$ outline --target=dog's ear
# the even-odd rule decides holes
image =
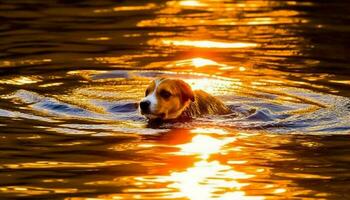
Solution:
[[[188,100],[194,101],[195,100],[194,96],[194,92],[192,90],[191,86],[184,81],[180,80],[176,80],[177,84],[179,87],[180,92],[181,92],[182,99],[185,103]]]

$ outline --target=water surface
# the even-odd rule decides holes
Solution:
[[[350,63],[346,44],[350,42],[349,2],[345,1],[225,1],[218,0],[138,1],[19,1],[4,0],[0,5],[0,49],[0,193],[1,199],[184,199],[349,199],[350,159],[348,150],[350,126]],[[222,99],[232,110],[233,114],[221,116],[206,116],[183,123],[162,124],[156,127],[150,126],[134,105],[143,97],[145,89],[151,80],[162,76],[185,79],[194,89],[202,89]]]

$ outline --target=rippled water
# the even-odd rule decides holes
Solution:
[[[324,1],[271,1],[267,0],[241,1],[205,0],[151,1],[64,1],[3,0],[0,6],[0,76],[0,193],[1,199],[147,199],[316,199],[349,199],[350,167],[349,147],[350,119],[350,62],[347,45],[350,41],[350,3],[344,0]],[[150,80],[161,75],[185,79],[195,89],[202,89],[220,98],[233,110],[234,114],[222,116],[207,116],[184,123],[163,124],[158,127],[149,126],[134,105],[142,97]]]

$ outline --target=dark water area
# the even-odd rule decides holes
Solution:
[[[193,200],[222,199],[349,199],[350,179],[350,60],[349,56],[350,32],[350,1],[342,0],[324,1],[216,0],[132,1],[88,0],[62,1],[1,0],[0,8],[0,199],[189,199]],[[134,106],[144,95],[144,91],[151,80],[161,76],[181,78],[191,85],[193,89],[201,89],[216,96],[232,109],[234,114],[219,116],[204,116],[187,122],[167,123],[153,128]]]

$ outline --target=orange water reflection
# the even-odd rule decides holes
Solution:
[[[176,26],[185,26],[210,25],[258,25],[300,23],[306,23],[306,20],[299,17],[299,12],[291,10],[273,10],[268,8],[277,7],[284,2],[272,1],[246,1],[238,2],[195,0],[184,0],[182,1],[167,1],[158,12],[160,14],[157,18],[149,20],[142,20],[137,25],[142,27],[147,26],[165,26],[169,27]],[[204,12],[197,15],[191,13],[186,15],[168,16],[171,15],[178,14],[185,11],[191,11],[194,10],[199,10]],[[268,15],[259,15],[253,11],[266,10]],[[294,1],[290,1],[286,2],[296,5],[300,3]],[[242,18],[242,11],[246,12],[247,18]]]
[[[253,43],[235,42],[231,42],[213,41],[205,40],[195,41],[191,40],[171,39],[163,39],[159,42],[164,45],[183,46],[189,46],[203,48],[242,48],[255,47],[258,45]],[[158,43],[154,41],[150,41],[149,44],[156,44]]]
[[[0,84],[4,84],[19,85],[33,84],[36,83],[41,82],[40,78],[39,77],[31,76],[22,76],[18,77],[13,77],[12,79],[6,80],[0,80]]]
[[[108,175],[84,180],[83,185],[88,188],[100,188],[103,192],[105,187],[110,189],[107,194],[100,195],[93,199],[188,199],[192,200],[213,199],[237,199],[241,200],[280,199],[292,198],[296,196],[306,196],[314,192],[294,184],[293,179],[311,179],[328,180],[333,177],[319,175],[315,172],[308,173],[295,169],[296,173],[288,173],[281,169],[274,168],[274,164],[283,161],[297,162],[295,153],[277,148],[284,144],[290,145],[293,141],[290,136],[274,135],[268,135],[252,132],[241,132],[236,130],[213,127],[202,127],[193,129],[173,129],[159,135],[145,136],[143,140],[135,140],[132,147],[126,145],[115,151],[138,149],[134,160],[143,159],[139,161],[119,160],[112,162],[44,162],[1,165],[6,169],[20,169],[25,170],[36,169],[54,169],[62,171],[68,168],[77,170],[83,168],[92,169],[102,169],[106,167],[113,169],[136,170],[142,165],[142,169],[146,169],[148,173],[134,174],[114,174],[118,171],[108,171]],[[58,194],[69,194],[73,196],[80,192],[92,192],[94,190],[69,187],[69,178],[56,179],[46,178],[41,186],[8,186],[0,187],[0,193],[6,194],[31,195]],[[304,147],[316,148],[321,145],[320,143],[303,141]],[[91,199],[83,197],[67,197],[66,200]],[[327,197],[327,193],[320,193],[316,195],[321,198]],[[49,184],[57,184],[56,188]]]
[[[147,3],[149,4],[134,6],[123,6],[115,7],[111,9],[98,9],[94,10],[94,13],[98,13],[115,12],[120,12],[133,11],[137,11],[148,10],[156,8],[156,4],[152,3]]]
[[[283,181],[278,185],[255,182],[261,178],[269,176],[269,169],[253,164],[256,158],[245,151],[252,152],[245,148],[241,141],[254,136],[254,134],[237,133],[235,134],[227,130],[215,128],[202,128],[189,130],[181,129],[175,130],[171,130],[156,141],[141,143],[140,146],[145,154],[146,152],[157,151],[159,156],[165,159],[166,162],[160,167],[151,168],[148,176],[142,176],[130,177],[129,182],[133,182],[134,187],[123,190],[121,194],[103,195],[99,198],[124,199],[189,199],[193,200],[212,199],[248,199],[250,200],[265,199],[265,197],[260,195],[258,191],[264,190],[270,193],[283,193],[288,191],[283,188]],[[271,154],[271,158],[276,155]]]
[[[201,128],[199,129],[195,129],[190,132],[194,134],[191,141],[185,144],[177,145],[179,151],[174,153],[174,154],[195,156],[198,160],[191,166],[180,172],[172,172],[169,177],[169,180],[173,183],[167,186],[179,190],[179,197],[185,197],[192,200],[201,199],[230,199],[234,198],[245,199],[265,199],[262,197],[257,197],[247,196],[242,188],[250,184],[248,183],[241,183],[240,179],[249,179],[255,176],[244,172],[237,171],[233,167],[220,162],[219,160],[210,160],[210,156],[217,154],[224,154],[228,152],[227,145],[231,144],[236,141],[236,137],[224,138],[219,139],[204,133],[212,133],[217,131],[221,134],[225,134],[225,131],[220,129],[210,129],[208,130]]]

